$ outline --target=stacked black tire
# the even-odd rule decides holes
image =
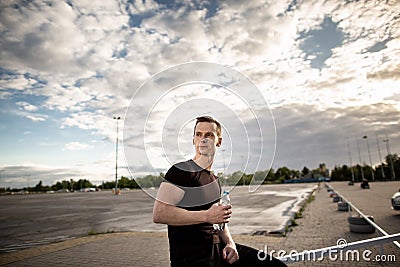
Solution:
[[[336,203],[341,201],[342,200],[340,196],[336,195],[334,195],[333,198],[333,202]]]
[[[340,201],[342,202],[338,202],[338,211],[349,211],[349,206],[347,202]]]
[[[351,232],[358,233],[362,233],[366,234],[369,233],[373,233],[375,232],[375,228],[370,224],[369,224],[365,218],[361,217],[360,217],[350,216],[352,217],[348,217],[349,227]],[[372,216],[368,216],[368,217],[371,221],[375,221],[374,220]]]

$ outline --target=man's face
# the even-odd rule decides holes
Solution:
[[[200,155],[211,156],[215,154],[216,148],[220,146],[223,138],[219,138],[217,134],[217,126],[215,123],[205,122],[199,122],[196,126],[193,139],[193,143],[196,150],[196,154]]]

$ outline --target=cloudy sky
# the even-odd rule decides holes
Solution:
[[[204,1],[131,0],[107,1],[30,1],[2,0],[0,7],[0,187],[34,186],[40,180],[49,185],[57,180],[86,178],[98,184],[102,181],[113,181],[115,174],[115,149],[117,121],[112,118],[120,115],[119,127],[120,151],[119,156],[120,174],[128,175],[127,164],[133,176],[166,170],[169,163],[191,155],[191,129],[193,116],[211,114],[221,120],[225,130],[224,142],[215,162],[215,171],[242,169],[256,161],[248,153],[257,152],[257,141],[265,156],[257,168],[288,166],[295,169],[314,168],[325,162],[328,168],[349,163],[348,142],[353,163],[360,162],[357,147],[359,141],[361,161],[369,163],[367,145],[369,141],[372,163],[379,163],[378,143],[382,154],[386,156],[386,147],[382,140],[388,138],[392,152],[400,154],[400,4],[395,0],[380,1],[318,0],[264,1],[260,0]],[[225,77],[227,81],[233,81],[238,77],[247,77],[259,91],[255,95],[245,88],[235,93],[227,83],[209,84],[201,82],[182,85],[177,76],[160,82],[159,75],[188,62],[206,62],[228,67],[239,74]],[[135,122],[146,117],[145,128]],[[254,127],[261,124],[262,139]],[[166,148],[177,148],[175,152],[165,152]],[[253,99],[246,103],[246,95],[252,95]]]

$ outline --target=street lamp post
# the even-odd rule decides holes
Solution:
[[[370,162],[370,165],[372,177],[373,182],[375,180],[374,171],[372,164],[372,160],[370,150],[368,139],[368,136],[364,135],[366,136],[363,136],[363,139],[365,139],[367,144],[368,153]]]
[[[363,164],[362,162],[360,150],[358,139],[357,137],[356,139],[358,150],[359,159],[361,166],[361,172],[362,180],[364,180]]]
[[[27,191],[29,194],[29,183],[30,175],[28,175],[27,178]]]
[[[0,172],[0,190],[1,188],[1,175],[3,171],[4,173],[4,169],[1,169]],[[6,187],[3,188],[6,189]]]
[[[350,166],[352,178],[352,182],[354,183],[354,173],[352,163],[352,159],[351,155],[349,142],[347,140],[347,145],[348,149],[350,162]]]
[[[390,162],[390,168],[391,172],[392,180],[395,180],[396,178],[394,170],[392,157],[390,149],[389,140],[388,138],[387,138],[382,141],[385,143],[386,143],[386,147],[388,155]]]
[[[382,179],[385,180],[384,168],[383,165],[381,152],[380,148],[379,141],[378,137],[376,136],[377,145],[378,149],[379,157],[381,163],[381,167]]]
[[[115,129],[117,129],[116,133],[117,131],[116,140],[116,157],[115,174],[115,193],[117,196],[118,192],[117,190],[118,186],[118,182],[117,181],[118,177],[118,173],[117,175],[118,171],[118,121],[122,118],[118,116],[119,117],[114,117],[115,120],[117,120],[117,128]]]

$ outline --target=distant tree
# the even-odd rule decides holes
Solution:
[[[34,190],[37,191],[43,191],[44,188],[41,179],[38,184],[35,186]]]
[[[301,176],[300,173],[301,175],[300,171],[296,170],[291,170],[291,178],[296,179],[300,177]]]
[[[115,181],[112,181],[108,182],[103,182],[102,184],[102,188],[105,189],[111,189],[115,188]]]
[[[327,176],[327,172],[326,165],[325,163],[320,163],[319,166],[319,175],[323,177]]]
[[[400,160],[398,155],[396,154],[390,154],[385,157],[386,164],[385,175],[387,178],[388,179],[392,179],[392,173],[394,171],[396,179],[399,180],[400,178]],[[391,164],[393,164],[393,171],[392,170]]]
[[[307,176],[309,174],[310,170],[305,166],[304,166],[301,172],[302,176]]]
[[[155,187],[159,187],[159,186],[163,180],[161,174],[157,176],[155,175],[147,175],[144,177],[140,178],[136,178],[135,181],[140,187],[145,188]]]
[[[260,182],[263,183],[267,180],[267,178],[268,170],[263,170],[265,171],[256,171],[253,177],[255,183],[256,182],[258,185]]]
[[[118,183],[118,187],[121,188],[130,188],[130,179],[122,176],[119,180]]]
[[[134,179],[130,179],[126,177],[122,176],[121,177],[118,181],[118,187],[121,188],[128,188],[133,189],[140,188],[139,186]],[[115,188],[115,183],[113,183],[114,185]]]
[[[75,181],[71,179],[71,180],[68,181],[68,180],[57,181],[56,184],[52,185],[51,188],[51,189],[55,191],[63,189],[73,190],[77,190],[78,191],[83,188],[90,188],[97,187],[88,180],[84,179],[81,179],[75,182]]]
[[[291,172],[289,168],[285,167],[282,167],[278,168],[275,174],[275,177],[280,180],[285,179],[283,180],[287,180],[291,178]]]
[[[334,165],[334,168],[331,173],[331,177],[330,177],[332,181],[341,181],[348,180],[348,178],[343,167]],[[347,166],[346,167],[347,169]]]
[[[268,173],[267,177],[267,181],[270,182],[274,182],[276,178],[275,175],[275,173],[273,168],[271,168]]]

